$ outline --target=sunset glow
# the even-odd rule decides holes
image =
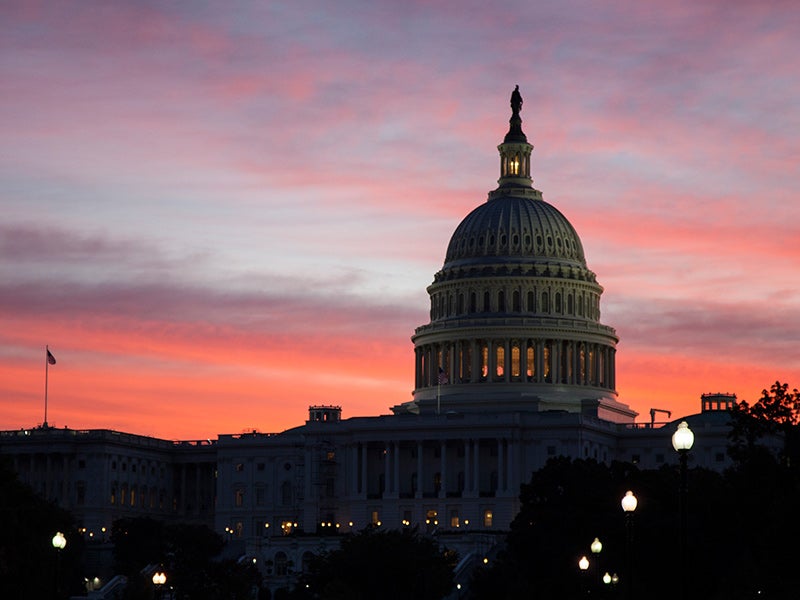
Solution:
[[[245,430],[278,431],[304,423],[309,404],[341,404],[344,417],[386,414],[391,406],[410,400],[414,379],[413,330],[429,320],[426,288],[442,265],[449,240],[458,223],[494,189],[499,173],[497,147],[509,125],[508,96],[517,83],[524,97],[523,126],[531,143],[534,186],[574,224],[603,292],[601,321],[617,329],[618,396],[648,420],[650,407],[672,410],[674,416],[699,412],[702,392],[730,392],[752,402],[777,379],[800,388],[800,114],[797,57],[800,53],[800,4],[673,1],[663,6],[624,1],[506,2],[410,2],[202,3],[10,2],[0,7],[0,429],[31,427],[43,422],[46,344],[58,361],[49,368],[48,421],[57,427],[113,429],[172,439],[204,439]]]

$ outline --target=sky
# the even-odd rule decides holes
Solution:
[[[389,407],[412,399],[414,360],[411,334],[429,321],[427,287],[441,266],[455,226],[498,185],[498,147],[508,127],[510,93],[518,83],[524,99],[523,128],[532,144],[533,185],[574,224],[603,291],[601,321],[617,330],[617,392],[647,422],[650,408],[671,410],[674,417],[699,412],[701,393],[728,392],[753,403],[776,379],[800,388],[800,77],[800,4],[792,1],[530,1],[309,0],[305,2],[3,1],[0,9],[0,429],[28,428],[43,422],[45,386],[51,426],[111,429],[171,439],[202,439],[249,430],[276,432],[304,423],[311,404],[340,405],[344,417],[389,414]],[[45,370],[46,344],[58,362]]]

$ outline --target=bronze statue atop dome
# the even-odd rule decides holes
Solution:
[[[518,114],[522,108],[523,100],[521,95],[519,91],[519,85],[516,85],[514,90],[512,93],[510,103],[512,110],[514,114]]]

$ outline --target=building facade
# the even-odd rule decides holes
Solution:
[[[0,453],[9,456],[17,473],[39,493],[73,512],[86,536],[101,540],[117,517],[143,516],[205,523],[227,538],[230,553],[256,560],[274,586],[283,584],[315,552],[335,546],[338,534],[370,526],[391,528],[414,527],[445,540],[465,558],[483,556],[508,529],[519,508],[519,488],[553,456],[588,458],[607,463],[622,459],[650,469],[679,460],[670,442],[676,423],[635,422],[636,413],[617,398],[615,373],[616,331],[601,322],[601,287],[587,263],[580,237],[567,219],[532,186],[531,145],[522,129],[522,98],[517,89],[512,95],[509,129],[498,149],[501,169],[497,188],[459,224],[448,243],[444,263],[429,287],[430,321],[414,331],[414,398],[381,416],[342,418],[341,406],[312,406],[306,423],[275,435],[253,431],[200,442],[173,442],[105,430],[79,431],[46,427],[0,433]],[[705,395],[700,413],[686,418],[696,434],[693,464],[715,469],[727,467],[727,412],[736,397],[728,394]]]

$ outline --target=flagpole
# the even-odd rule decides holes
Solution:
[[[45,362],[46,369],[45,386],[45,394],[44,414],[43,429],[48,427],[47,419],[48,403],[48,385],[49,363],[49,346],[46,345]]]

